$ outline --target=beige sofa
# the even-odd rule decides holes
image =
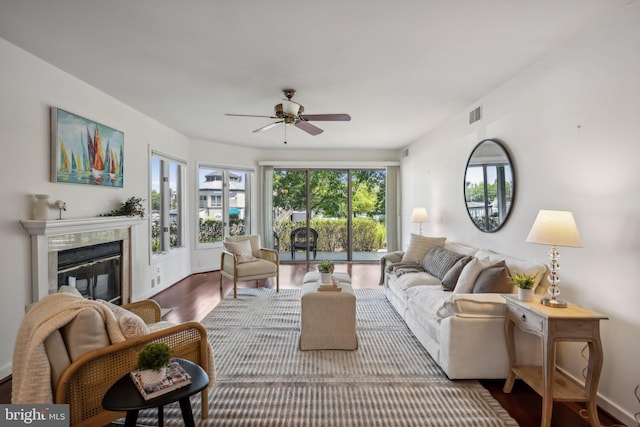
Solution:
[[[431,238],[413,235],[407,252],[393,252],[384,257],[382,283],[387,298],[431,356],[451,379],[498,379],[507,377],[508,361],[504,331],[505,301],[501,294],[517,292],[508,277],[515,272],[521,273],[538,274],[537,294],[544,294],[548,285],[545,265],[527,261],[447,241],[443,238]],[[526,363],[539,363],[541,359],[541,343],[537,337],[517,331],[518,361]]]

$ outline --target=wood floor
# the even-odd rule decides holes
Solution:
[[[171,310],[164,316],[164,320],[178,323],[185,321],[199,321],[224,298],[232,298],[232,282],[224,279],[223,290],[220,289],[220,276],[218,271],[193,275],[153,297],[162,307]],[[541,398],[525,384],[517,380],[511,394],[502,393],[503,381],[480,381],[522,427],[538,427],[541,421]],[[347,272],[352,276],[352,284],[355,289],[368,288],[378,288],[380,269],[379,264],[354,264],[342,263],[336,265],[336,271]],[[583,405],[570,403],[555,403],[551,427],[586,427],[590,425],[582,415]],[[300,264],[282,264],[280,272],[280,289],[299,288],[305,272],[315,270],[313,262]],[[11,379],[5,379],[0,384],[0,403],[10,403]],[[603,426],[616,426],[620,423],[604,411],[600,411],[600,421]],[[259,286],[275,288],[275,279],[260,280]],[[255,287],[257,282],[240,283],[238,287]]]

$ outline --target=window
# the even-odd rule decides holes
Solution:
[[[242,235],[250,233],[250,228],[251,172],[212,166],[200,165],[198,171],[198,198],[199,202],[198,211],[198,245],[205,245],[220,242],[228,235]]]
[[[152,151],[151,159],[151,251],[154,256],[185,246],[183,239],[183,175],[186,167],[184,163],[167,157]]]

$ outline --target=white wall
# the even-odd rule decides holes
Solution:
[[[640,410],[633,388],[640,383],[640,371],[637,359],[640,352],[640,283],[640,200],[638,196],[640,145],[640,4],[636,3],[602,21],[566,46],[560,48],[409,147],[409,155],[402,163],[403,193],[403,223],[408,223],[412,207],[425,206],[432,220],[422,228],[428,233],[529,259],[544,261],[549,248],[524,242],[539,209],[573,210],[583,241],[584,248],[559,248],[561,256],[560,287],[564,298],[609,316],[601,325],[605,362],[599,389],[602,405],[630,425],[636,425],[632,415]],[[497,138],[505,143],[515,164],[516,178],[516,200],[508,223],[496,233],[482,233],[474,227],[466,213],[463,197],[463,180],[466,161],[475,144],[486,138]],[[581,344],[562,344],[561,365],[580,380],[585,362],[580,355]],[[468,125],[468,112],[481,102],[485,119],[472,125]],[[403,240],[406,246],[410,232],[418,232],[416,227],[404,229]]]
[[[14,342],[27,303],[31,302],[30,247],[28,235],[19,222],[23,219],[32,219],[32,195],[36,193],[49,193],[52,202],[58,199],[68,202],[64,218],[94,217],[118,207],[128,197],[137,196],[148,200],[148,157],[149,145],[175,157],[188,159],[189,140],[183,136],[5,41],[0,38],[0,124],[1,134],[0,178],[2,182],[0,198],[3,202],[0,212],[0,228],[2,235],[0,266],[1,275],[0,290],[3,296],[0,300],[0,340],[6,344]],[[123,131],[125,136],[125,179],[123,189],[105,188],[96,186],[52,183],[49,179],[50,106],[59,107]],[[148,226],[147,222],[136,227],[134,246],[136,261],[132,269],[133,299],[139,299],[152,293],[150,285],[153,268],[149,265]],[[167,285],[190,272],[188,249],[162,264],[161,272]],[[0,379],[10,374],[13,344],[0,347]],[[57,210],[51,210],[50,218],[57,218]]]

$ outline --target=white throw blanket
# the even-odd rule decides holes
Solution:
[[[82,309],[93,308],[99,312],[104,320],[111,343],[117,343],[125,340],[113,313],[106,305],[71,294],[65,293],[55,293],[47,296],[33,306],[26,314],[19,329],[14,350],[12,380],[12,403],[29,404],[40,404],[53,403],[53,394],[51,384],[51,371],[48,358],[46,354],[44,342],[51,333],[70,322]]]

